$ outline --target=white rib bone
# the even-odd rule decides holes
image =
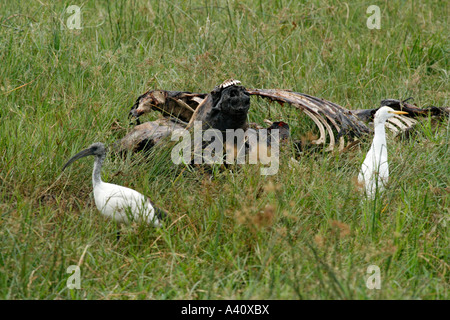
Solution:
[[[413,126],[417,123],[417,120],[410,118],[406,116],[398,115],[396,115],[395,118],[397,118],[404,122],[407,126],[409,128]]]
[[[339,146],[338,150],[341,151],[344,149],[345,145],[345,140],[343,136],[342,135],[339,139]],[[327,120],[328,118],[332,124],[333,124],[337,131],[338,132],[340,131],[340,127],[337,124],[332,118],[327,116]]]
[[[334,149],[335,141],[334,135],[331,127],[329,126],[327,121],[320,114],[320,119],[324,124],[325,125],[330,136],[330,145],[326,150],[326,151],[330,151]],[[303,97],[299,97],[310,107],[314,107],[320,110],[321,106],[316,104],[315,102],[310,100]],[[325,114],[325,117],[331,122],[338,132],[340,131],[340,128],[334,120],[330,117]],[[339,151],[343,150],[345,146],[345,141],[343,137],[341,136],[339,140],[340,145],[339,146]]]
[[[202,103],[204,99],[199,97],[192,97],[191,99],[199,104]]]
[[[394,117],[395,118],[392,118],[388,119],[388,121],[400,128],[401,131],[403,131],[407,128],[405,124],[398,119]]]
[[[389,129],[396,135],[398,134],[399,130],[392,124],[388,122],[387,123],[386,121],[385,126]]]
[[[325,129],[322,124],[316,117],[316,116],[306,109],[303,109],[304,113],[313,120],[319,129],[320,133],[320,135],[319,139],[313,140],[312,143],[317,144],[324,144],[326,140],[326,136]]]
[[[319,114],[317,114],[318,119],[324,124],[330,136],[330,143],[329,147],[326,148],[325,151],[330,151],[334,149],[335,144],[335,140],[334,135],[332,129],[328,123],[325,118],[321,117],[323,116]]]
[[[182,100],[178,99],[174,99],[178,105],[192,112],[193,113],[196,111],[193,109],[187,104]]]

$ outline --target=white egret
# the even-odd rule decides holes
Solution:
[[[92,155],[95,156],[94,169],[93,167],[92,179],[95,203],[99,211],[108,218],[112,219],[120,224],[124,223],[127,224],[133,221],[140,222],[140,221],[160,227],[162,221],[167,214],[166,212],[154,206],[150,199],[138,192],[132,189],[114,184],[103,182],[101,178],[101,168],[106,155],[106,149],[103,143],[98,142],[93,144],[88,148],[80,152],[74,156],[64,165],[63,170],[73,162],[83,157]]]
[[[385,126],[386,120],[398,114],[408,114],[407,112],[401,111],[397,111],[384,105],[383,107],[379,108],[374,117],[374,138],[371,146],[362,165],[361,170],[358,176],[358,183],[364,186],[366,194],[369,199],[374,199],[377,190],[382,193],[388,181],[389,177],[388,158],[386,141]]]

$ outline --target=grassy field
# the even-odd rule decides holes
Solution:
[[[350,109],[376,108],[382,99],[414,97],[417,106],[449,106],[449,4],[445,1],[276,1],[78,1],[0,1],[0,299],[448,299],[449,285],[450,130],[448,118],[435,123],[423,118],[413,140],[387,139],[392,180],[383,197],[371,202],[362,201],[354,182],[371,141],[364,141],[359,149],[343,153],[317,152],[300,156],[298,165],[289,165],[289,149],[282,150],[280,169],[275,176],[260,176],[258,165],[208,172],[172,164],[169,148],[156,148],[149,154],[128,155],[125,159],[108,156],[103,171],[103,180],[135,188],[172,213],[167,225],[159,230],[136,224],[123,229],[122,239],[116,243],[116,225],[100,216],[93,201],[91,175],[93,159],[81,160],[62,173],[62,166],[72,155],[96,141],[112,144],[132,128],[126,115],[137,97],[150,88],[208,92],[227,78],[239,79],[245,87],[291,89],[327,99]],[[253,98],[248,120],[261,123],[264,118],[283,119],[294,127],[294,137],[301,138],[303,116],[288,106],[271,105]],[[375,4],[381,8],[381,29],[368,30],[366,7]],[[367,269],[371,264],[381,268],[381,290],[366,288]],[[81,6],[81,29],[67,29],[67,6]],[[66,288],[70,273],[65,272],[70,265],[81,267],[81,290]],[[158,117],[152,113],[142,121]]]

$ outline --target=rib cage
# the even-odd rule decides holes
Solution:
[[[244,89],[250,94],[278,102],[282,107],[286,103],[291,105],[305,113],[316,125],[320,133],[319,138],[311,142],[314,144],[326,146],[325,150],[330,151],[334,150],[338,139],[338,150],[341,151],[354,144],[357,138],[371,134],[372,130],[368,125],[378,108],[373,109],[349,110],[335,103],[306,94],[280,89]],[[199,105],[205,102],[208,94],[204,93],[197,93],[161,90],[151,90],[140,96],[129,113],[137,118],[142,114],[154,110],[160,111],[165,117],[169,117],[175,120],[181,120],[182,124],[187,124],[192,118]],[[397,116],[388,120],[386,127],[396,135],[413,127],[417,122],[413,117],[425,115],[438,116],[449,116],[450,108],[429,107],[422,109],[406,102],[410,99],[402,101],[393,99],[381,100],[381,106],[387,105],[397,110],[408,111],[408,116]],[[215,88],[226,88],[230,86],[240,86],[240,80],[228,79]]]
[[[342,151],[345,147],[344,135],[349,139],[349,143],[353,142],[355,137],[359,137],[369,133],[370,129],[350,111],[332,102],[305,94],[285,90],[273,89],[247,89],[249,94],[263,97],[278,102],[283,105],[287,103],[304,112],[307,116],[311,118],[319,129],[320,135],[318,139],[313,141],[314,144],[325,144],[327,140],[327,134],[329,138],[329,144],[325,150],[330,151],[334,150],[336,142],[335,134],[333,128],[336,130],[339,141],[338,151]]]

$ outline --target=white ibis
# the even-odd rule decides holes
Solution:
[[[132,189],[114,184],[103,182],[101,178],[101,168],[106,155],[106,149],[103,143],[98,142],[93,144],[88,148],[80,152],[74,156],[64,165],[63,170],[73,162],[83,157],[92,155],[95,156],[94,169],[93,168],[92,179],[95,203],[98,209],[103,215],[119,223],[123,223],[127,224],[133,221],[139,222],[140,221],[159,227],[161,226],[161,221],[166,217],[166,212],[160,209],[156,208],[149,198]]]
[[[371,146],[362,165],[361,170],[358,176],[358,183],[364,186],[366,194],[369,199],[374,199],[377,191],[382,192],[387,184],[389,177],[388,159],[385,129],[385,124],[386,120],[398,114],[408,114],[407,112],[401,111],[396,111],[388,106],[383,106],[375,112],[374,121],[374,138]]]

